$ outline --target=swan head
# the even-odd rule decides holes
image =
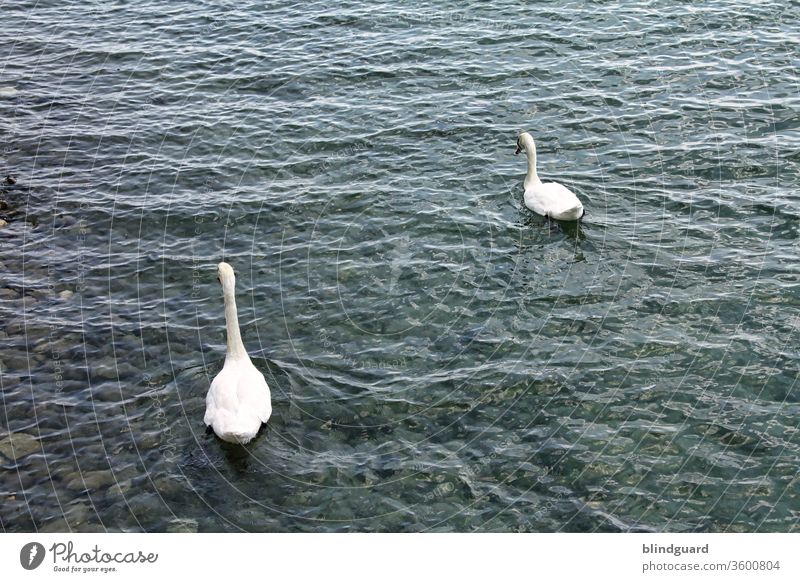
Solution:
[[[518,137],[517,142],[517,147],[515,152],[515,156],[516,155],[523,151],[527,152],[534,146],[534,142],[532,136],[527,132],[521,132]]]
[[[228,263],[224,262],[220,262],[218,265],[218,270],[217,279],[224,287],[228,287],[232,288],[235,281],[235,277],[233,269]]]

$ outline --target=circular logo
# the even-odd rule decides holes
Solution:
[[[33,570],[40,566],[45,557],[45,549],[42,544],[35,542],[30,542],[23,546],[20,552],[20,562],[23,568],[27,570]]]

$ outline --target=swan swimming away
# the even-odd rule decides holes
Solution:
[[[585,212],[582,204],[575,194],[563,185],[554,182],[542,183],[538,176],[536,168],[537,163],[536,148],[533,138],[529,133],[523,132],[518,136],[516,154],[525,151],[527,156],[528,164],[527,174],[524,183],[524,201],[526,206],[534,212],[551,219],[566,221],[575,221],[581,219]]]
[[[235,300],[235,276],[232,267],[224,261],[218,264],[218,279],[222,285],[224,298],[227,340],[227,352],[223,368],[212,382],[206,398],[205,424],[212,427],[218,437],[227,442],[245,444],[254,438],[262,423],[266,423],[272,412],[269,388],[262,373],[253,365],[242,343]]]

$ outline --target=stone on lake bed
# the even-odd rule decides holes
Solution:
[[[62,517],[60,517],[43,525],[38,528],[38,533],[70,533],[71,531],[70,527],[66,520]]]
[[[20,300],[18,302],[19,306],[26,308],[33,306],[36,302],[35,298],[31,296],[25,296]]]
[[[12,371],[29,375],[31,367],[30,356],[32,357],[33,353],[28,354],[20,350],[9,350],[0,354],[0,361],[2,364],[0,368],[5,376],[8,372]]]
[[[62,522],[58,527],[62,527],[65,520],[67,527],[65,531],[70,531],[75,528],[84,524],[90,519],[94,512],[92,508],[83,502],[78,502],[76,501],[67,506],[61,518]]]
[[[74,292],[70,290],[66,289],[58,293],[58,297],[62,300],[66,301],[70,300],[74,296]]]
[[[91,367],[91,378],[93,381],[112,380],[118,380],[119,378],[118,366],[114,363],[99,363],[101,364],[96,364]]]
[[[75,526],[74,531],[77,533],[109,533],[109,531],[103,524],[99,523],[91,522],[87,521],[86,523],[81,523]]]
[[[189,518],[177,518],[172,520],[171,520],[166,530],[169,533],[198,533],[198,524],[197,520]]]
[[[66,485],[67,489],[74,491],[81,491],[85,489],[94,490],[103,488],[114,482],[114,474],[110,471],[85,471],[81,473],[77,472],[67,476],[67,480]]]
[[[44,300],[51,299],[53,294],[52,290],[47,288],[38,288],[34,289],[29,289],[28,292],[31,296],[38,300]]]
[[[0,440],[0,454],[15,462],[19,459],[30,454],[41,451],[41,445],[39,440],[35,437],[26,433],[18,432],[20,433],[12,433]]]
[[[2,228],[8,225],[8,222],[2,219],[0,219],[0,228]]]
[[[0,374],[2,374],[3,384],[3,389],[8,390],[20,384],[22,380],[22,376],[17,374],[13,374],[8,373],[8,369],[0,359]]]
[[[21,295],[13,289],[7,287],[5,288],[0,288],[0,299],[16,299]]]
[[[0,97],[5,98],[9,98],[14,97],[18,94],[18,90],[14,87],[10,86],[0,86]]]
[[[132,479],[128,479],[123,481],[119,481],[115,483],[108,489],[107,494],[112,497],[124,497],[130,490],[132,486]]]
[[[175,476],[173,477],[162,477],[155,480],[154,485],[157,492],[161,495],[170,497],[185,494],[189,489],[183,477],[179,476]]]

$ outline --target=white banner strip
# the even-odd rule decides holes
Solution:
[[[605,580],[681,580],[758,581],[800,580],[797,534],[41,534],[5,534],[0,537],[0,571],[4,580],[105,580],[117,582],[181,576],[203,581],[288,580],[360,581],[454,580],[463,581],[570,579]]]

